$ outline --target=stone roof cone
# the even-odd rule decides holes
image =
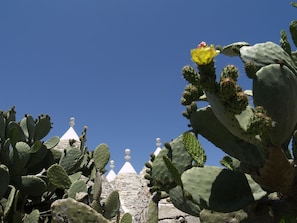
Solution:
[[[75,139],[76,141],[80,141],[79,138],[79,137],[73,127],[74,127],[75,123],[75,119],[76,118],[72,117],[71,116],[69,124],[70,126],[69,128],[60,139],[60,140],[64,140]]]
[[[80,140],[78,135],[74,129],[75,122],[75,118],[71,116],[69,124],[70,126],[68,130],[66,131],[60,139],[60,141],[56,148],[59,149],[63,150],[64,149],[69,145],[69,140],[75,140],[74,146],[78,148],[80,147]]]
[[[114,171],[115,164],[114,166],[114,160],[111,160],[110,163],[110,170],[106,176],[106,178],[109,182],[114,180],[116,177],[116,173]]]
[[[126,156],[125,154],[125,159],[126,161],[124,165],[122,167],[118,173],[118,175],[120,174],[129,173],[133,173],[137,174],[137,173],[134,168],[130,162],[131,157],[130,154],[131,153],[130,149],[126,149],[125,152]]]
[[[136,172],[134,168],[130,162],[131,157],[130,154],[130,149],[125,149],[125,158],[126,162],[122,167],[115,178],[111,183],[115,189],[119,191],[120,198],[121,204],[121,209],[125,212],[129,212],[133,217],[133,223],[141,223],[146,221],[143,220],[143,214],[147,207],[150,196],[150,194],[147,188],[143,183],[142,179]]]

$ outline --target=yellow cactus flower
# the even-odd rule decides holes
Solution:
[[[216,50],[213,45],[208,46],[205,42],[201,42],[198,46],[197,48],[191,50],[192,61],[198,64],[199,65],[205,65],[211,63],[216,56],[218,55],[219,51]]]

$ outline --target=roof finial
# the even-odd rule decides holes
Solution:
[[[70,123],[70,127],[74,127],[75,123],[75,119],[76,118],[72,117],[70,119],[69,125]]]
[[[161,139],[160,138],[156,138],[156,145],[158,149],[161,145]]]
[[[130,151],[131,153],[130,149],[126,149],[125,152],[126,156],[125,154],[125,158],[126,162],[129,162],[130,158],[131,160]]]
[[[161,139],[160,138],[156,138],[156,145],[157,147],[154,153],[155,156],[157,156],[161,150]]]
[[[113,170],[114,170],[115,164],[114,165],[114,160],[111,160],[110,163],[110,169]]]

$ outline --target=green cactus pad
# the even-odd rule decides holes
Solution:
[[[92,208],[84,203],[78,202],[71,198],[66,198],[68,199],[61,199],[54,202],[51,206],[53,220],[52,222],[54,223],[65,222],[65,220],[68,222],[84,223],[88,222],[89,223],[111,223],[100,214]]]
[[[146,223],[157,223],[159,221],[158,216],[159,216],[158,213],[158,201],[155,201],[154,197],[152,197],[149,202],[148,207],[147,219]]]
[[[39,140],[47,136],[50,131],[52,127],[52,124],[49,116],[47,115],[41,115],[36,122],[35,128],[34,141]]]
[[[173,177],[177,185],[178,185],[182,186],[181,177],[181,175],[175,166],[172,162],[167,156],[163,156],[163,159],[166,166],[170,172],[172,177]]]
[[[20,125],[23,131],[25,136],[30,139],[32,139],[35,133],[35,122],[32,116],[30,115],[25,115],[25,117],[20,121]]]
[[[10,182],[10,177],[8,168],[5,165],[1,164],[0,165],[0,177],[1,181],[0,188],[0,200],[3,197],[6,192],[8,188],[8,186]]]
[[[255,136],[247,134],[246,132],[250,119],[253,115],[253,110],[250,106],[246,106],[245,110],[244,110],[239,114],[234,114],[233,110],[228,110],[228,107],[227,107],[223,104],[218,96],[209,92],[206,92],[207,97],[210,104],[213,112],[220,122],[234,135],[241,139],[253,144],[257,145],[261,143],[260,139],[255,137]]]
[[[215,211],[224,212],[229,212],[238,210],[259,199],[266,195],[266,192],[261,189],[260,185],[254,182],[252,178],[248,175],[216,167],[207,166],[202,168],[198,167],[194,167],[186,171],[182,175],[182,179],[184,187],[184,190],[191,194],[193,201],[201,206],[201,207]]]
[[[43,168],[47,168],[46,169],[51,165],[52,165],[54,161],[53,155],[51,151],[47,149],[45,145],[42,145],[40,149],[36,152],[35,153],[31,153],[30,158],[26,167],[27,167],[27,173],[30,174],[36,174],[40,172]]]
[[[26,176],[16,177],[12,179],[18,189],[20,189],[23,194],[26,194],[30,196],[41,196],[47,189],[47,185],[44,180],[34,175],[28,175]]]
[[[4,210],[4,219],[6,219],[9,215],[13,207],[14,202],[16,195],[16,190],[14,186],[10,185],[9,184],[8,191],[9,189],[9,194],[7,200]]]
[[[255,66],[262,67],[272,64],[279,64],[284,63],[296,76],[297,74],[297,70],[294,63],[291,58],[289,54],[278,45],[272,42],[267,42],[263,43],[260,43],[253,46],[244,46],[240,48],[240,56],[244,63],[251,62],[253,62]]]
[[[280,42],[281,47],[290,55],[291,55],[291,50],[292,52],[290,44],[288,40],[287,35],[285,31],[286,30],[281,30],[280,35],[281,35]]]
[[[15,106],[12,106],[11,109],[9,109],[6,113],[5,111],[5,116],[6,122],[8,125],[11,121],[15,122],[16,120],[16,115]]]
[[[237,56],[241,55],[239,53],[239,49],[244,46],[249,46],[249,43],[245,42],[236,42],[234,43],[233,43],[223,47],[220,51],[220,53],[225,54],[223,55],[234,57],[232,56]]]
[[[199,216],[201,209],[199,206],[185,196],[185,190],[184,192],[181,186],[177,186],[169,191],[170,200],[174,206],[180,210],[193,216]]]
[[[168,156],[172,161],[179,172],[180,173],[181,173],[192,166],[192,161],[193,161],[192,157],[188,154],[185,148],[183,141],[183,135],[180,135],[180,136],[173,140],[170,144],[171,149],[169,150],[167,147],[163,148],[155,158],[155,159],[152,163],[152,173],[151,175],[153,178],[154,185],[160,189],[160,190],[164,190],[166,191],[176,186],[174,181],[175,181],[170,172],[166,166],[163,159],[164,156]]]
[[[269,132],[272,144],[277,146],[282,145],[285,141],[289,139],[294,129],[297,122],[297,100],[296,102],[297,94],[297,79],[296,77],[287,66],[281,66],[277,64],[272,64],[262,68],[256,73],[257,77],[253,82],[253,98],[255,106],[262,106],[266,111],[268,116],[275,122],[275,126],[269,130]]]
[[[108,219],[110,219],[114,217],[118,214],[120,208],[120,204],[119,193],[118,191],[112,191],[108,196],[105,202],[105,204],[103,208],[103,216]]]
[[[36,209],[34,210],[29,214],[26,214],[24,218],[23,217],[23,222],[26,223],[38,223],[39,221],[40,214],[39,210]]]
[[[65,170],[68,174],[75,172],[75,170],[79,168],[83,158],[81,150],[70,146],[66,148],[62,154],[62,156],[59,163]]]
[[[293,21],[290,23],[290,27],[289,27],[291,35],[291,37],[296,47],[297,47],[297,21],[295,21],[297,20]]]
[[[219,120],[212,111],[211,107],[205,107],[207,108],[202,108],[191,114],[190,123],[194,130],[210,141],[216,146],[223,150],[226,153],[234,157],[243,162],[251,165],[256,167],[260,167],[265,161],[265,156],[263,152],[256,147],[256,146],[245,141],[232,134]]]
[[[4,113],[3,111],[0,111],[0,136],[1,140],[5,140],[5,136],[6,126],[5,122],[6,122],[5,118]]]
[[[87,187],[86,182],[82,180],[78,180],[78,181],[73,182],[70,187],[68,191],[68,197],[71,198],[75,199],[77,194],[78,193],[82,192],[87,193]]]
[[[73,174],[69,175],[69,178],[71,181],[73,183],[81,178],[82,174],[82,172],[80,171],[78,172],[77,172]]]
[[[10,150],[9,157],[10,161],[10,165],[9,167],[11,175],[21,175],[25,173],[26,171],[26,166],[30,158],[30,147],[27,143],[23,142],[17,142],[14,148]]]
[[[46,149],[51,149],[53,148],[59,143],[60,139],[58,136],[55,136],[51,138],[45,142],[44,141],[44,145],[48,148]]]
[[[7,130],[9,134],[9,137],[11,141],[12,145],[14,145],[18,142],[21,141],[25,141],[26,139],[26,138],[24,134],[22,129],[19,124],[13,121],[9,122],[9,123],[7,127]]]
[[[132,223],[133,219],[132,220],[132,215],[129,213],[125,213],[121,218],[120,223]]]
[[[107,164],[110,158],[110,154],[108,146],[105,144],[102,144],[98,145],[94,152],[94,159],[95,167],[101,171],[104,171]]]
[[[66,171],[65,171],[63,167],[57,164],[54,164],[48,168],[47,172],[47,176],[50,182],[51,183],[58,188],[63,189],[67,189],[71,186],[71,182],[68,176]]]
[[[102,190],[102,183],[101,172],[99,171],[97,171],[95,176],[93,190],[93,197],[95,201],[96,199],[97,203],[100,203],[101,196]]]
[[[211,210],[203,209],[200,214],[200,222],[207,223],[221,223],[219,222],[234,223],[271,223],[272,221],[265,218],[265,219],[256,215],[255,217],[253,216],[249,216],[249,213],[242,209],[234,212],[225,213],[217,212]]]
[[[33,144],[30,148],[30,153],[36,153],[42,146],[42,145],[41,141],[38,140],[33,143]]]
[[[206,161],[206,156],[205,152],[201,146],[194,133],[190,132],[187,132],[183,134],[183,140],[185,147],[187,151],[191,156],[195,162],[195,165],[200,167],[204,166],[204,165]]]

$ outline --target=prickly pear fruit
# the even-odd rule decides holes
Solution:
[[[236,82],[239,75],[239,72],[237,67],[233,65],[228,65],[224,67],[221,73],[221,78],[230,78],[234,80]]]
[[[199,85],[199,75],[195,70],[194,68],[188,65],[186,66],[184,66],[182,70],[183,77],[190,83],[194,85]]]
[[[233,78],[227,77],[222,77],[219,84],[220,90],[220,96],[221,100],[225,102],[226,101],[230,100],[230,98],[236,94],[236,83]]]

